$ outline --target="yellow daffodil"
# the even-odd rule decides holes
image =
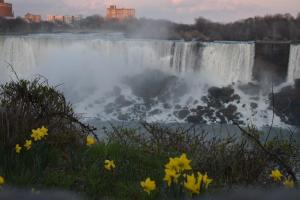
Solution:
[[[4,184],[5,182],[5,181],[4,177],[0,176],[0,186]]]
[[[32,133],[31,136],[34,140],[35,141],[39,141],[43,139],[44,137],[48,135],[48,129],[43,126],[40,128],[36,129],[32,129]]]
[[[202,181],[204,185],[205,189],[208,189],[209,185],[212,183],[213,179],[210,179],[207,174],[206,172],[204,176],[203,174]]]
[[[26,140],[24,146],[27,150],[30,150],[32,146],[32,141],[30,140]]]
[[[283,183],[284,186],[290,189],[294,188],[295,185],[293,180],[289,179],[286,179]]]
[[[40,128],[41,135],[42,134],[44,136],[48,136],[48,129],[43,126]]]
[[[183,171],[184,170],[190,170],[192,169],[190,165],[191,160],[188,159],[186,155],[187,154],[182,154],[178,159],[178,166],[179,170]]]
[[[168,186],[171,186],[172,182],[176,183],[178,182],[178,178],[180,175],[181,174],[177,173],[177,171],[173,169],[165,169],[165,176],[163,180],[166,181]]]
[[[96,142],[95,138],[91,135],[88,135],[86,139],[86,145],[89,146],[94,145]]]
[[[191,160],[188,159],[185,153],[183,154],[179,157],[171,158],[169,158],[169,164],[168,162],[165,166],[166,169],[174,170],[178,172],[178,171],[181,172],[185,170],[190,170],[192,169],[190,165]]]
[[[281,172],[277,169],[276,170],[272,170],[271,175],[270,175],[274,180],[275,181],[281,181],[282,176],[283,176]]]
[[[105,169],[110,171],[111,170],[115,168],[115,165],[113,160],[105,160],[104,165],[104,167]]]
[[[200,192],[200,190],[201,180],[197,179],[194,174],[190,175],[187,175],[186,177],[186,181],[184,183],[184,187],[192,194],[199,194]]]
[[[156,185],[155,181],[153,181],[149,178],[148,177],[145,181],[141,181],[140,184],[144,191],[148,193],[149,195],[150,193],[150,192],[156,189]]]
[[[21,148],[19,144],[18,144],[15,146],[15,150],[18,155],[21,151],[22,147]]]
[[[169,158],[169,164],[168,162],[165,166],[165,168],[170,170],[179,171],[178,164],[178,157],[174,157],[176,158]]]

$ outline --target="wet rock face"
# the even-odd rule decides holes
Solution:
[[[297,80],[294,87],[289,86],[284,88],[279,92],[274,94],[274,108],[275,114],[279,116],[283,122],[292,125],[300,126],[300,80]],[[270,100],[271,104],[270,107],[273,107],[272,99],[272,95],[270,95]]]
[[[267,78],[268,79],[273,80],[275,84],[276,83],[278,84],[284,82],[286,78],[287,74],[288,65],[289,59],[290,46],[289,44],[263,43],[256,43],[255,48],[255,60],[254,64],[253,75],[255,80],[262,81]]]
[[[191,114],[187,117],[187,121],[191,123],[206,123],[208,118],[209,122],[214,122],[227,123],[233,121],[238,122],[241,115],[237,110],[237,107],[231,103],[235,102],[239,102],[240,96],[234,93],[234,89],[231,87],[225,87],[221,88],[213,87],[208,90],[208,95],[203,97],[202,100],[206,105],[202,106],[198,106],[195,108],[191,109]]]
[[[165,101],[170,98],[176,98],[176,96],[181,96],[185,94],[187,90],[187,86],[182,82],[175,76],[167,74],[159,70],[147,70],[140,74],[127,78],[124,82],[129,85],[131,89],[133,94],[144,99],[150,99],[157,98],[162,101]]]

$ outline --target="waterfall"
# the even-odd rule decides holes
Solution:
[[[255,49],[255,45],[252,43],[206,43],[203,52],[201,65],[201,69],[204,74],[208,74],[211,78],[220,79],[224,82],[228,83],[240,81],[240,82],[245,83],[252,81],[252,72],[254,63]]]
[[[13,66],[14,70],[18,72],[19,73],[23,74],[29,71],[31,68],[36,66],[36,60],[35,62],[36,57],[34,54],[32,43],[25,39],[21,37],[8,37],[3,40],[4,39],[0,39],[0,74],[2,74],[2,76],[7,75],[8,71],[10,71],[9,66],[9,65]]]
[[[9,36],[0,38],[0,70],[4,70],[5,66],[5,62],[9,62],[21,74],[26,73],[37,67],[51,67],[55,64],[67,63],[71,59],[82,57],[91,62],[90,54],[95,54],[105,62],[107,67],[111,65],[123,65],[123,69],[129,66],[134,66],[138,68],[157,68],[168,71],[178,73],[190,72],[194,73],[198,73],[224,84],[229,84],[233,82],[239,82],[246,83],[252,80],[252,71],[254,59],[254,43],[208,43],[160,40],[138,40],[119,38],[108,39],[104,38],[80,36],[72,36],[64,35],[60,37],[53,35],[47,35],[43,36],[39,35],[34,36]],[[70,64],[79,64],[75,61]],[[98,65],[99,61],[93,64]]]
[[[291,45],[290,50],[290,55],[289,62],[288,73],[287,82],[289,83],[293,83],[295,79],[300,79],[300,45]]]

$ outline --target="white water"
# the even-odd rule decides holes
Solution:
[[[252,100],[246,95],[238,90],[237,85],[251,82],[255,50],[254,43],[221,42],[215,43],[190,42],[158,40],[131,40],[120,37],[105,37],[101,35],[88,35],[57,34],[51,35],[9,36],[0,38],[0,82],[6,81],[13,76],[7,63],[11,64],[20,77],[29,78],[37,74],[41,74],[49,79],[49,83],[57,85],[64,84],[60,87],[75,106],[77,112],[84,113],[88,116],[96,116],[106,119],[115,119],[118,113],[134,113],[137,105],[142,105],[142,99],[134,94],[131,88],[122,81],[127,77],[134,82],[132,76],[143,73],[147,69],[157,69],[169,76],[175,75],[186,84],[186,88],[180,90],[180,82],[172,83],[167,90],[176,91],[165,101],[173,107],[164,109],[163,102],[159,102],[146,111],[145,118],[150,121],[181,121],[172,114],[176,111],[175,104],[190,109],[196,106],[194,102],[198,100],[198,105],[205,105],[200,98],[207,94],[207,89],[212,86],[226,86],[232,83],[237,83],[235,88],[242,98],[240,103],[235,102],[245,121],[260,126],[271,123],[272,115],[267,109],[269,104],[267,96],[256,94],[256,100]],[[119,108],[117,113],[105,113],[105,105],[115,101],[115,96],[110,94],[115,86],[121,88],[121,94],[128,100],[136,104]],[[253,101],[257,101],[259,110],[254,113],[250,112],[250,105]],[[147,114],[157,108],[163,112],[153,115]],[[154,86],[143,83],[142,88],[150,88]],[[275,117],[275,125],[280,125],[279,119]],[[154,80],[157,77],[149,77]]]
[[[287,82],[289,83],[293,83],[295,79],[300,79],[300,45],[291,45],[290,50],[290,55],[289,62],[288,73]]]
[[[63,62],[67,62],[70,57],[79,56],[67,50],[78,48],[83,50],[81,57],[85,56],[88,57],[92,54],[97,54],[108,62],[107,64],[120,65],[140,68],[144,67],[149,68],[158,68],[169,71],[173,69],[174,72],[195,72],[205,74],[210,74],[218,83],[225,84],[238,81],[245,83],[251,81],[254,56],[254,43],[204,43],[172,41],[146,40],[105,39],[94,37],[70,37],[66,39],[57,37],[33,36],[21,36],[17,37],[0,37],[0,57],[1,69],[5,68],[6,62],[14,66],[15,70],[21,74],[25,73],[32,69],[49,65],[49,57],[58,54],[64,58]]]

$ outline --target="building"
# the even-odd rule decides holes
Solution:
[[[70,15],[66,16],[63,16],[63,22],[67,24],[73,24],[74,22],[74,16],[68,16]]]
[[[136,13],[135,9],[129,8],[117,8],[116,5],[112,5],[108,8],[107,9],[106,18],[110,19],[114,19],[121,20],[128,18],[133,18],[135,17],[135,13]]]
[[[58,15],[48,15],[47,17],[47,21],[52,22],[59,22],[63,23],[64,21],[64,16]]]
[[[6,17],[11,18],[9,17],[14,17],[12,6],[13,5],[9,3],[5,3],[4,0],[0,0],[0,17]]]
[[[73,16],[67,15],[63,16],[59,15],[48,15],[47,17],[47,21],[52,22],[59,22],[67,24],[74,24],[72,23],[77,22],[81,20],[82,18],[82,16],[81,15]]]
[[[43,20],[42,19],[41,15],[36,15],[29,13],[27,13],[24,18],[27,22],[32,23],[39,23]]]

